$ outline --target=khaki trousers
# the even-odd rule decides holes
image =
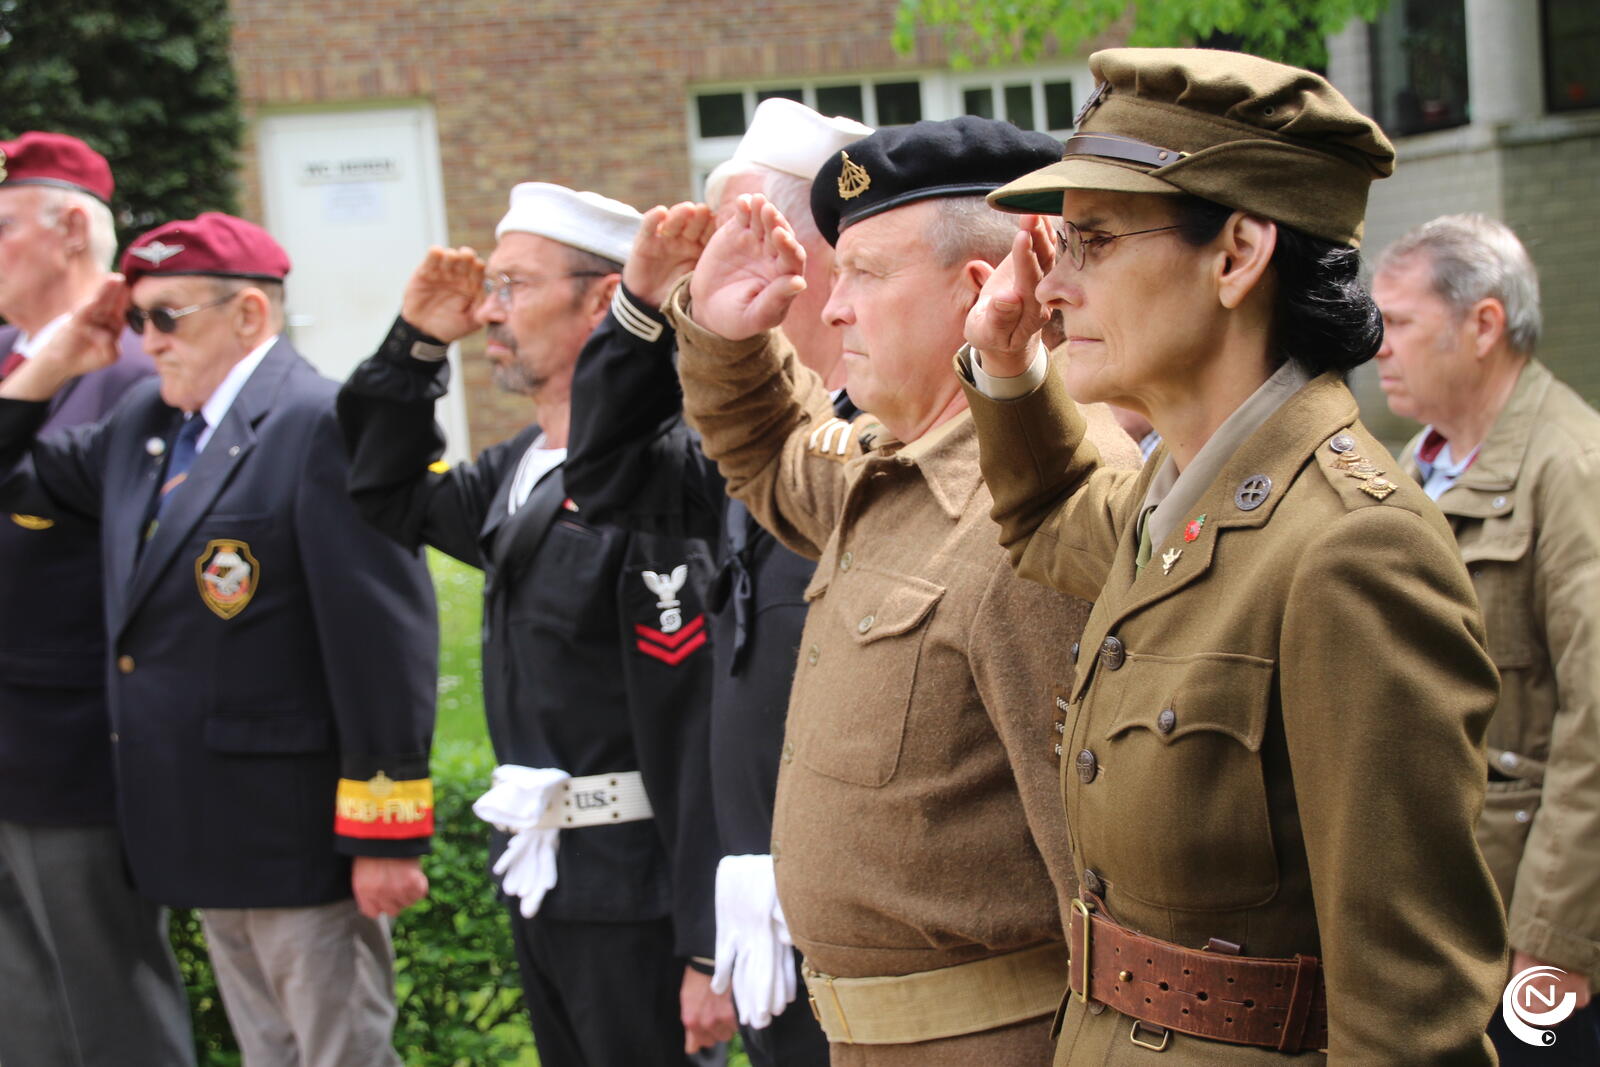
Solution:
[[[352,899],[311,907],[266,909],[205,909],[201,916],[224,1007],[243,1054],[243,1067],[402,1067],[391,1041],[395,1017],[392,947],[387,919],[373,920],[361,915]]]

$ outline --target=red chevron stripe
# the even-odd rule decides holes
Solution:
[[[676,666],[707,642],[704,632],[699,632],[691,640],[675,651],[669,651],[642,639],[637,642],[638,650],[670,666]]]
[[[703,627],[704,619],[703,614],[697,616],[673,634],[669,634],[641,624],[635,624],[636,633],[639,637],[656,642],[670,649],[676,648],[698,632]]]

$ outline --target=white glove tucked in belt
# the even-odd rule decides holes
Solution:
[[[721,995],[731,987],[741,1023],[753,1029],[763,1029],[796,998],[796,979],[792,942],[777,896],[772,856],[768,855],[723,856],[717,871],[715,893],[716,951],[712,990]]]
[[[521,898],[520,911],[526,919],[536,914],[544,896],[556,883],[559,828],[541,828],[538,824],[549,808],[556,803],[570,775],[559,769],[539,769],[503,764],[493,771],[491,788],[473,804],[473,810],[478,817],[512,835],[505,850],[493,866],[493,873],[502,876],[502,888],[506,895]]]

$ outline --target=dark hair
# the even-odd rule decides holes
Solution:
[[[1311,236],[1277,222],[1277,243],[1271,262],[1278,288],[1272,323],[1271,350],[1275,366],[1292,359],[1312,376],[1331,371],[1344,374],[1375,356],[1384,338],[1381,314],[1360,278],[1361,264],[1359,250]],[[1181,238],[1193,245],[1203,245],[1213,240],[1236,210],[1202,198],[1186,195],[1176,202],[1176,218]]]

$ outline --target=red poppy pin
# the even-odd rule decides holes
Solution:
[[[1203,514],[1186,524],[1184,532],[1184,538],[1185,542],[1193,542],[1199,537],[1201,530],[1205,524],[1207,519],[1207,515]]]

